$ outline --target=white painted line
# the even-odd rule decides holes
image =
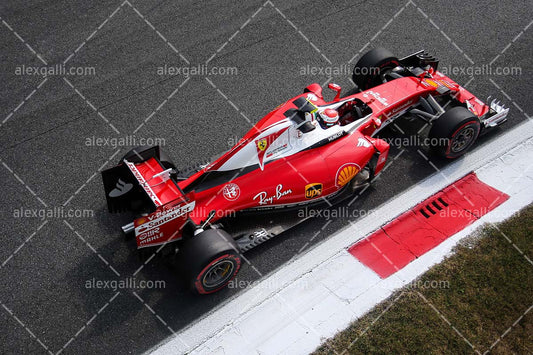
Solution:
[[[528,186],[533,185],[533,168],[528,171],[525,166],[533,161],[533,124],[528,121],[513,129],[458,160],[379,207],[375,213],[340,231],[292,261],[284,265],[266,277],[256,286],[237,295],[180,332],[178,336],[193,348],[185,348],[177,337],[172,337],[152,350],[155,354],[204,353],[220,353],[303,354],[313,350],[326,338],[331,336],[368,311],[398,288],[413,280],[430,267],[444,258],[458,241],[486,220],[495,221],[502,219],[533,200],[533,193],[520,193]],[[464,230],[448,239],[389,278],[381,280],[378,276],[347,253],[346,248],[415,205],[473,170],[477,172],[480,179],[511,195],[509,200]],[[506,192],[506,187],[514,181],[514,186]]]

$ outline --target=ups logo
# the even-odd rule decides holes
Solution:
[[[305,197],[308,199],[319,197],[322,193],[323,186],[322,183],[313,183],[305,186]]]

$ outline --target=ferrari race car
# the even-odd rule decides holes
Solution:
[[[376,48],[365,54],[354,67],[353,80],[360,92],[341,98],[341,86],[328,84],[335,93],[333,101],[325,101],[321,86],[315,83],[308,86],[303,93],[286,101],[264,117],[233,147],[217,159],[190,171],[177,171],[173,161],[157,146],[136,148],[127,153],[116,166],[102,172],[109,212],[135,211],[137,218],[121,228],[127,236],[134,236],[138,248],[150,257],[156,254],[172,257],[193,290],[201,294],[207,294],[223,289],[241,268],[243,253],[304,220],[296,210],[331,206],[353,195],[355,191],[366,186],[381,172],[387,161],[390,145],[376,135],[385,127],[401,117],[415,117],[426,122],[430,127],[428,135],[432,150],[438,155],[451,159],[461,156],[472,146],[480,134],[503,123],[509,111],[496,101],[486,104],[438,70],[438,60],[422,50],[399,60],[386,49]]]

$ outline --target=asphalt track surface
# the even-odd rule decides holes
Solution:
[[[228,289],[207,297],[197,297],[186,291],[171,264],[147,263],[142,269],[132,244],[123,240],[118,227],[130,221],[131,215],[108,215],[98,169],[113,164],[131,147],[87,144],[93,138],[117,138],[135,134],[136,138],[164,138],[166,149],[180,167],[206,160],[225,150],[271,109],[299,92],[311,82],[325,83],[329,75],[301,75],[302,66],[343,66],[361,51],[381,45],[402,56],[423,48],[440,58],[441,64],[467,68],[493,62],[493,67],[520,66],[521,75],[459,74],[450,76],[483,99],[492,94],[511,107],[508,124],[482,138],[475,149],[482,149],[483,143],[527,118],[531,111],[533,36],[531,27],[533,7],[528,1],[426,1],[296,1],[292,2],[138,1],[23,1],[10,1],[0,3],[0,50],[1,64],[0,127],[2,199],[2,227],[0,257],[0,352],[5,353],[137,353],[147,350],[242,290]],[[237,279],[254,282],[357,218],[316,218],[247,253],[249,264],[244,265]],[[415,147],[392,147],[391,163],[380,179],[345,210],[363,214],[433,173],[447,162],[434,160],[429,164]],[[16,67],[54,65],[68,59],[67,66],[94,66],[96,75],[43,77],[36,75],[16,75]],[[157,67],[203,64],[215,54],[208,65],[238,68],[238,75],[190,75],[158,75]],[[166,287],[159,289],[90,289],[87,280],[123,280],[136,272],[136,280],[163,280]],[[66,203],[65,209],[94,210],[94,217],[15,217],[17,208],[32,211],[48,210]],[[348,75],[342,73],[332,78],[347,91],[354,87]],[[407,136],[417,130],[413,123],[399,123]]]

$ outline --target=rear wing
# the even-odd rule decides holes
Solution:
[[[102,171],[102,176],[107,203],[109,212],[114,213],[128,211],[133,211],[142,209],[143,207],[151,211],[155,210],[156,206],[143,189],[140,184],[126,164],[123,163],[109,169]]]
[[[137,211],[141,210],[149,212],[153,212],[159,207],[176,200],[181,201],[186,201],[187,199],[175,181],[170,178],[173,169],[165,169],[158,158],[158,147],[152,147],[152,148],[142,151],[134,156],[128,156],[118,165],[112,168],[102,171],[102,177],[109,212]]]

